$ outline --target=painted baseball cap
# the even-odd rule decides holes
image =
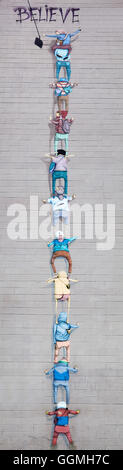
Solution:
[[[55,235],[56,235],[56,238],[60,238],[58,237],[61,236],[64,238],[64,235],[62,231],[57,231]]]
[[[64,408],[66,408],[66,402],[62,401],[57,404],[57,409]]]

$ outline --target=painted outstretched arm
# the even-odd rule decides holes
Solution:
[[[57,414],[56,413],[56,411],[51,411],[53,412],[46,411],[45,413],[50,416]]]
[[[81,30],[81,28],[79,28],[79,29],[74,32],[75,33],[70,33],[70,37],[72,37],[78,34]]]
[[[47,370],[44,371],[46,375],[51,375],[53,373],[54,369],[54,367],[52,367],[49,371]]]
[[[70,409],[68,410],[69,414],[71,414],[75,415],[80,413],[80,410],[75,410],[77,411],[71,410]]]
[[[52,124],[57,125],[58,124],[58,120],[53,119],[49,119],[49,122]]]
[[[78,322],[76,325],[72,324],[70,324],[70,326],[68,330],[67,330],[69,334],[71,334],[73,330],[79,327],[79,326]]]
[[[47,283],[50,283],[55,282],[55,279],[48,279]]]
[[[73,82],[75,83],[69,83],[69,85],[73,88],[77,86],[78,86],[78,82]]]
[[[56,89],[54,88],[56,88],[56,84],[58,83],[49,83],[49,87],[52,88]]]
[[[75,373],[79,372],[78,371],[77,367],[75,367],[73,368],[68,366],[69,371]]]
[[[68,243],[70,244],[71,243],[77,239],[77,237],[73,237],[71,238],[70,238]]]
[[[54,243],[54,241],[50,241],[52,242],[48,243],[48,247],[52,246]]]
[[[51,35],[45,34],[42,35],[45,37],[50,37],[57,38],[59,36],[56,34],[52,35],[51,33]]]

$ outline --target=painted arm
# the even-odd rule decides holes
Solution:
[[[45,371],[46,376],[47,375],[51,375],[53,373],[54,369],[54,367],[52,367],[49,371]]]
[[[69,239],[69,244],[76,240],[77,238],[78,237],[73,237]]]
[[[74,367],[75,368],[72,368],[68,366],[69,371],[75,373],[79,372],[78,371],[78,369]]]
[[[58,124],[58,120],[55,120],[53,119],[49,121],[53,124],[56,125]]]
[[[50,37],[57,38],[59,36],[57,35],[51,35],[45,34],[45,37]]]
[[[55,89],[56,88],[56,84],[54,83],[50,83],[49,86],[50,88],[54,88]]]
[[[73,89],[75,86],[78,86],[78,82],[73,82],[75,83],[70,83],[70,85]]]
[[[56,411],[50,412],[46,411],[46,414],[50,416],[57,414],[56,413]]]
[[[54,244],[54,241],[53,241],[49,243],[48,242],[48,247],[49,247]]]
[[[70,37],[72,37],[78,34],[81,30],[81,28],[79,28],[79,29],[75,31],[75,32],[70,34]]]
[[[55,279],[50,279],[46,282],[49,283],[55,282]]]
[[[71,414],[75,415],[80,413],[80,411],[79,410],[73,411],[75,410],[68,410],[69,414]]]
[[[79,327],[79,324],[73,325],[74,324],[70,324],[68,332],[70,332],[70,335],[72,331],[70,330],[73,330]]]

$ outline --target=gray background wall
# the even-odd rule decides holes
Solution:
[[[80,283],[72,289],[71,322],[79,321],[81,327],[73,335],[71,343],[71,365],[77,364],[79,368],[78,375],[72,376],[70,386],[71,396],[70,407],[80,408],[80,415],[70,420],[71,432],[78,449],[122,449],[123,431],[123,366],[122,267],[123,263],[122,246],[122,230],[123,162],[122,158],[123,144],[122,128],[123,112],[123,57],[122,53],[123,35],[123,0],[82,0],[75,3],[65,1],[52,5],[66,7],[71,6],[80,7],[80,24],[85,30],[73,44],[72,59],[72,80],[79,80],[79,86],[70,96],[70,114],[76,119],[71,132],[70,149],[75,155],[69,166],[69,193],[76,191],[79,203],[103,203],[105,207],[108,202],[116,203],[116,246],[111,252],[97,252],[95,241],[85,241],[83,227],[82,238],[71,247],[73,263],[73,277],[80,279]],[[10,240],[7,236],[7,209],[9,205],[18,202],[25,205],[28,211],[28,229],[29,227],[29,195],[39,195],[39,205],[43,196],[48,197],[47,168],[44,159],[44,154],[49,151],[49,135],[48,120],[53,108],[53,95],[47,84],[54,79],[53,59],[46,44],[41,51],[32,44],[35,36],[34,24],[27,20],[21,24],[17,23],[13,8],[26,2],[3,0],[0,4],[0,75],[1,79],[0,98],[1,105],[0,124],[1,155],[0,168],[0,218],[1,222],[0,287],[0,304],[1,308],[0,327],[0,449],[49,449],[52,432],[52,419],[45,416],[45,409],[53,409],[52,390],[52,382],[44,376],[44,369],[50,367],[53,361],[52,338],[52,327],[54,312],[51,289],[47,287],[46,280],[50,276],[49,255],[46,242],[40,238],[36,241],[15,241]],[[59,16],[57,26],[67,31],[76,29],[77,24],[72,24],[69,16],[64,28]],[[56,23],[41,23],[39,30],[53,32],[56,28]],[[62,436],[58,444],[59,449],[67,448]],[[39,1],[33,0],[32,6],[41,5]]]

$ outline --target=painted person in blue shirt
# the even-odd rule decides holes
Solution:
[[[63,31],[59,30],[56,31],[56,34],[50,34],[52,35],[44,34],[43,36],[47,37],[56,38],[57,40],[57,44],[65,46],[68,45],[70,45],[71,39],[73,37],[78,34],[81,30],[81,28],[80,28],[75,31],[76,32],[71,33],[67,33]]]
[[[56,34],[50,35],[46,34],[43,36],[48,37],[55,38],[57,39],[56,44],[56,46],[52,48],[56,58],[56,77],[58,81],[59,79],[59,72],[60,74],[61,67],[64,67],[65,68],[67,73],[67,78],[69,82],[71,75],[71,71],[70,58],[71,60],[70,53],[71,49],[72,49],[70,45],[71,43],[71,38],[77,35],[81,30],[80,28],[73,33],[66,33],[63,31],[56,31]]]
[[[58,323],[55,323],[53,329],[53,338],[55,346],[55,352],[54,359],[54,363],[56,363],[58,362],[58,358],[59,350],[64,347],[66,348],[66,359],[69,364],[70,360],[70,336],[73,330],[79,327],[79,324],[71,324],[67,322],[67,313],[65,312],[61,312],[58,317]]]
[[[62,359],[58,361],[58,363],[53,366],[49,371],[45,370],[46,375],[50,375],[53,374],[53,383],[54,399],[54,403],[57,403],[57,397],[58,387],[61,386],[65,388],[66,392],[66,403],[69,403],[70,398],[69,391],[69,378],[70,372],[76,373],[79,370],[75,367],[73,368],[69,366],[67,361],[66,358],[63,357]]]
[[[64,238],[64,234],[60,231],[56,233],[56,239],[55,239],[50,243],[48,243],[48,247],[53,246],[53,251],[51,259],[51,264],[53,271],[55,274],[56,276],[56,268],[54,262],[57,257],[62,257],[66,258],[69,264],[68,273],[69,275],[72,271],[72,260],[69,251],[69,244],[73,242],[73,241],[77,239],[77,237],[74,237],[67,239],[68,238]]]

